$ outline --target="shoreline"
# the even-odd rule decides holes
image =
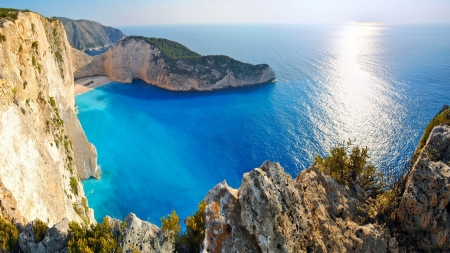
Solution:
[[[93,89],[104,85],[109,83],[113,81],[106,76],[93,76],[91,77],[87,77],[74,80],[74,85],[75,83],[74,90],[74,96],[80,95]]]

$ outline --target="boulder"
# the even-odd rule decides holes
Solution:
[[[412,169],[407,180],[404,193],[399,207],[398,218],[404,230],[409,233],[411,237],[415,238],[420,248],[426,250],[444,249],[449,251],[450,247],[450,169],[449,165],[450,151],[450,127],[444,124],[442,124],[433,129],[427,142]]]

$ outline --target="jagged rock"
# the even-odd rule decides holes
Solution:
[[[225,181],[223,181],[210,190],[206,197],[207,206],[205,210],[206,223],[205,236],[202,246],[202,252],[221,252],[225,253],[230,252],[239,252],[243,253],[248,252],[261,252],[257,246],[256,237],[247,231],[241,219],[241,210],[238,195],[238,191],[229,187]]]
[[[67,244],[69,239],[68,235],[69,227],[69,221],[66,217],[64,219],[54,226],[46,231],[46,234],[42,242],[47,252],[60,252],[67,248]]]
[[[37,248],[36,239],[32,223],[28,223],[25,227],[24,231],[19,235],[19,246],[22,251],[26,253],[31,252],[36,252]]]
[[[409,232],[410,236],[417,240],[419,247],[425,250],[443,249],[450,250],[450,168],[448,163],[450,156],[450,127],[444,124],[442,124],[433,129],[427,142],[412,169],[408,177],[404,193],[399,207],[398,218],[404,230]]]
[[[68,239],[69,221],[67,218],[65,218],[57,224],[47,230],[43,239],[39,242],[36,241],[35,233],[33,227],[34,222],[27,224],[23,232],[19,236],[19,247],[23,253],[51,253],[66,252],[68,251],[67,246],[69,238]]]
[[[75,79],[98,75],[106,75],[113,81],[125,83],[129,83],[134,79],[140,79],[148,83],[165,89],[181,91],[194,90],[211,90],[229,87],[235,87],[272,82],[275,78],[275,74],[268,64],[253,65],[240,62],[225,56],[208,56],[175,60],[164,55],[157,47],[146,42],[143,38],[135,37],[128,37],[115,45],[102,54],[93,57],[91,62],[75,71],[74,75]],[[74,63],[79,67],[82,63]],[[193,54],[197,53],[189,51]]]
[[[136,249],[143,253],[166,253],[173,252],[172,244],[164,241],[163,232],[155,225],[149,222],[143,221],[138,218],[135,214],[131,213],[124,219],[125,226],[121,228],[122,222],[116,219],[107,216],[108,222],[113,225],[113,235],[121,235],[123,239],[121,243],[122,251],[124,253],[129,253]]]
[[[220,183],[210,191],[206,197],[206,234],[203,243],[203,252],[388,252],[388,241],[383,228],[372,224],[361,226],[354,222],[357,216],[357,206],[362,203],[357,197],[361,198],[361,190],[356,186],[349,188],[339,184],[333,179],[312,168],[304,171],[294,180],[288,175],[278,163],[265,162],[261,167],[245,174],[241,186],[238,191],[227,186],[225,182]]]

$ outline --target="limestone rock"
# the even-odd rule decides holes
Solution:
[[[143,253],[166,253],[173,252],[172,246],[169,242],[164,242],[163,233],[157,226],[149,222],[143,221],[138,218],[135,214],[131,213],[124,219],[125,227],[121,228],[121,221],[108,217],[107,218],[109,222],[113,225],[113,233],[121,235],[123,239],[121,243],[122,251],[124,253],[129,253],[136,249]]]
[[[262,166],[244,175],[241,187],[237,190],[232,189],[223,182],[219,184],[210,191],[206,197],[207,207],[205,212],[206,218],[206,225],[205,238],[203,242],[203,252],[388,252],[388,240],[383,228],[370,224],[362,226],[353,221],[357,215],[357,205],[362,203],[357,197],[361,197],[357,186],[350,188],[339,184],[333,179],[312,168],[304,171],[294,180],[288,175],[278,163],[265,162]]]
[[[81,51],[77,49],[72,47],[71,49],[71,53],[73,70],[74,71],[86,65],[92,61],[92,57]]]
[[[241,210],[238,195],[238,191],[229,187],[225,181],[223,181],[210,190],[207,195],[206,198],[207,205],[205,211],[206,221],[205,238],[202,247],[202,252],[213,252],[211,253],[221,252],[225,253],[230,252],[239,252],[243,253],[248,252],[260,252],[257,243],[256,237],[247,231],[241,219]]]
[[[84,20],[74,20],[61,17],[57,17],[64,25],[68,40],[71,46],[80,50],[96,50],[108,47],[113,45],[125,37],[125,35],[118,29],[112,27],[104,26],[99,23],[94,21]]]
[[[134,79],[139,79],[162,88],[179,91],[197,90],[201,91],[219,89],[229,87],[236,87],[270,82],[275,79],[275,75],[272,69],[266,64],[254,65],[243,63],[224,56],[206,56],[193,59],[181,59],[175,60],[167,57],[156,47],[148,43],[142,38],[129,37],[121,41],[104,53],[93,57],[90,63],[76,70],[74,75],[76,79],[90,76],[101,75],[106,75],[113,81],[125,83],[129,83]],[[77,66],[82,65],[77,63]]]
[[[70,220],[83,222],[74,207],[81,203],[85,196],[81,182],[73,190],[70,184],[71,178],[78,179],[97,175],[96,154],[95,150],[87,140],[75,113],[74,89],[71,50],[62,24],[57,20],[47,19],[36,13],[30,12],[19,12],[16,20],[1,21],[0,32],[6,38],[0,45],[0,178],[7,193],[1,200],[1,205],[4,210],[11,208],[6,205],[8,200],[15,199],[15,208],[23,217],[25,221],[31,221],[37,218],[49,222],[49,227],[66,217]]]
[[[65,218],[57,224],[51,228],[48,229],[42,243],[47,251],[48,252],[60,252],[67,248],[67,244],[69,240],[68,234],[69,228],[69,219]]]
[[[441,249],[450,250],[450,169],[449,165],[450,143],[450,127],[444,124],[442,124],[433,129],[427,142],[412,169],[407,179],[406,186],[399,209],[398,218],[402,225],[403,229],[409,233],[418,240],[419,247],[425,250]]]

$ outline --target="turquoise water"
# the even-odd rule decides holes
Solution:
[[[172,92],[160,89],[136,80],[131,84],[112,83],[76,97],[80,120],[89,139],[97,147],[102,174],[100,180],[88,180],[83,182],[90,206],[94,208],[96,220],[106,215],[121,218],[132,212],[159,225],[159,219],[175,208],[182,218],[194,212],[197,204],[215,184],[225,179],[233,188],[240,185],[242,174],[260,166],[264,160],[278,161],[292,177],[309,166],[316,154],[324,154],[337,143],[351,138],[371,148],[371,160],[378,166],[395,164],[412,154],[425,126],[444,103],[450,103],[450,26],[413,26],[393,27],[354,25],[327,27],[316,26],[208,25],[179,26],[121,27],[124,34],[163,37],[177,41],[202,54],[224,54],[249,63],[268,63],[277,74],[277,81],[273,84],[211,92]]]

